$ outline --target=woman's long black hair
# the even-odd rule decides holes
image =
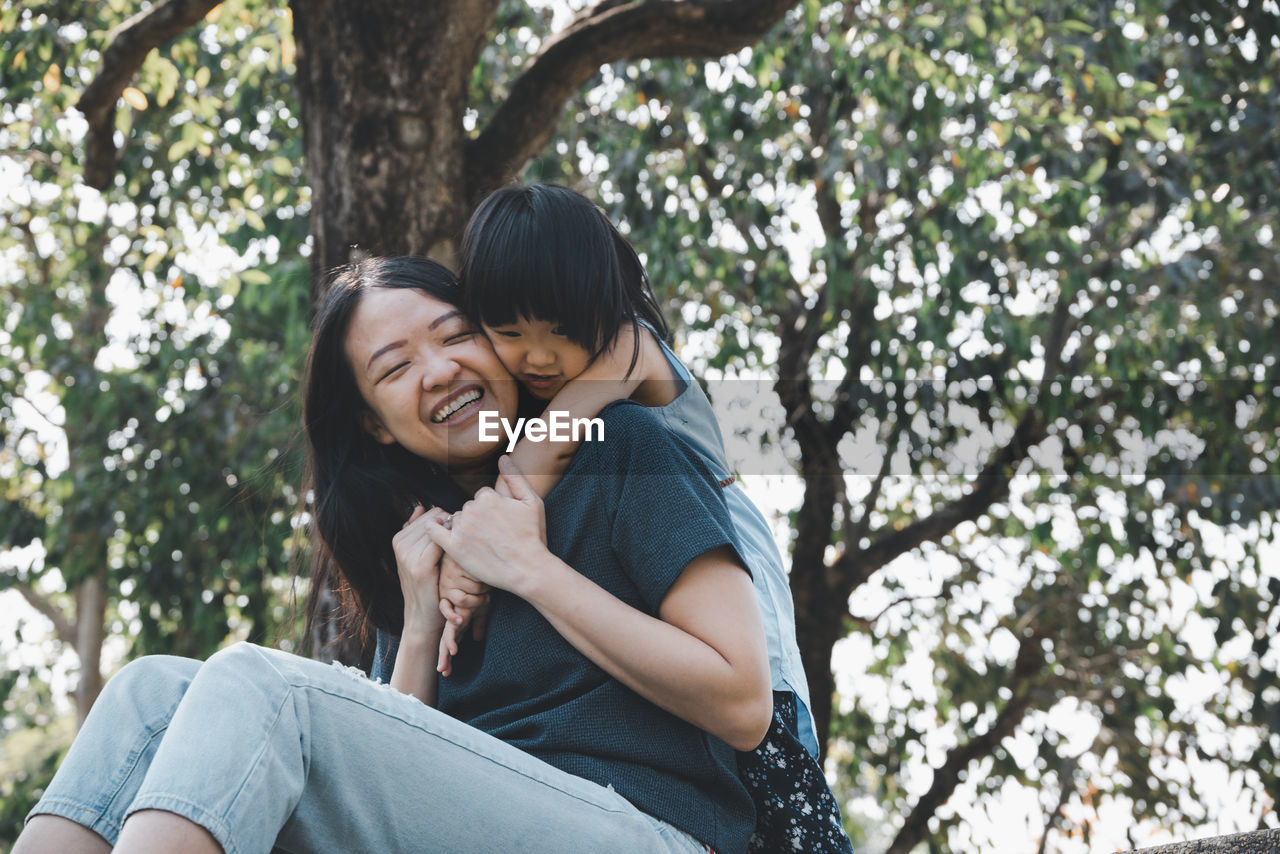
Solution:
[[[331,274],[325,295],[315,317],[303,388],[309,483],[313,498],[311,583],[306,606],[307,636],[318,622],[337,621],[343,636],[355,636],[367,647],[371,627],[401,633],[404,603],[391,542],[416,503],[455,511],[468,498],[442,468],[394,444],[380,444],[363,427],[367,408],[346,355],[345,341],[351,318],[365,293],[372,288],[411,288],[460,308],[460,288],[452,271],[428,259],[408,256],[371,258],[339,268]],[[326,588],[337,594],[340,613],[321,613]]]
[[[460,277],[463,287],[463,309],[474,322],[496,327],[514,322],[517,317],[554,322],[564,328],[568,338],[597,358],[608,346],[624,323],[647,322],[666,341],[671,336],[637,252],[596,205],[584,196],[558,184],[538,183],[526,185],[510,185],[493,192],[480,203],[467,223],[461,243]],[[638,353],[638,337],[632,365]]]

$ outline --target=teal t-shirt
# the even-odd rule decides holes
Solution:
[[[736,754],[727,744],[640,697],[580,654],[528,603],[504,591],[494,591],[485,641],[465,640],[453,662],[453,675],[440,681],[438,708],[569,773],[613,788],[638,808],[685,831],[722,854],[745,851],[754,822],[753,803],[737,775]],[[622,400],[603,410],[604,439],[582,444],[564,476],[545,502],[549,551],[627,604],[655,616],[664,596],[691,560],[722,545],[739,548],[720,485],[695,452],[661,425],[656,415],[637,403]],[[375,662],[375,675],[387,676],[385,661]]]

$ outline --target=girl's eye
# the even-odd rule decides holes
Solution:
[[[511,330],[495,330],[491,330],[493,333],[506,338],[519,338],[521,333]]]
[[[568,336],[568,331],[565,327],[561,326],[552,327],[551,334],[559,336]]]

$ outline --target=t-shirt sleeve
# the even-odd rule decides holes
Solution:
[[[370,678],[375,681],[389,683],[393,672],[398,651],[399,638],[377,628],[376,633],[376,645],[370,672]]]
[[[618,476],[610,544],[653,614],[689,562],[701,555],[724,545],[733,548],[738,563],[745,568],[721,486],[695,452],[664,428],[659,420],[640,404],[613,404],[605,421],[605,449]]]

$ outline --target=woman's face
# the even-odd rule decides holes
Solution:
[[[487,410],[514,422],[517,403],[517,385],[503,367],[485,336],[472,326],[458,308],[417,290],[374,287],[365,292],[351,319],[345,341],[345,351],[361,394],[370,410],[365,417],[365,427],[376,440],[385,444],[397,443],[417,455],[443,465],[454,476],[484,468],[501,452],[503,440],[482,442],[479,435],[480,413]],[[490,430],[502,437],[502,429]]]

